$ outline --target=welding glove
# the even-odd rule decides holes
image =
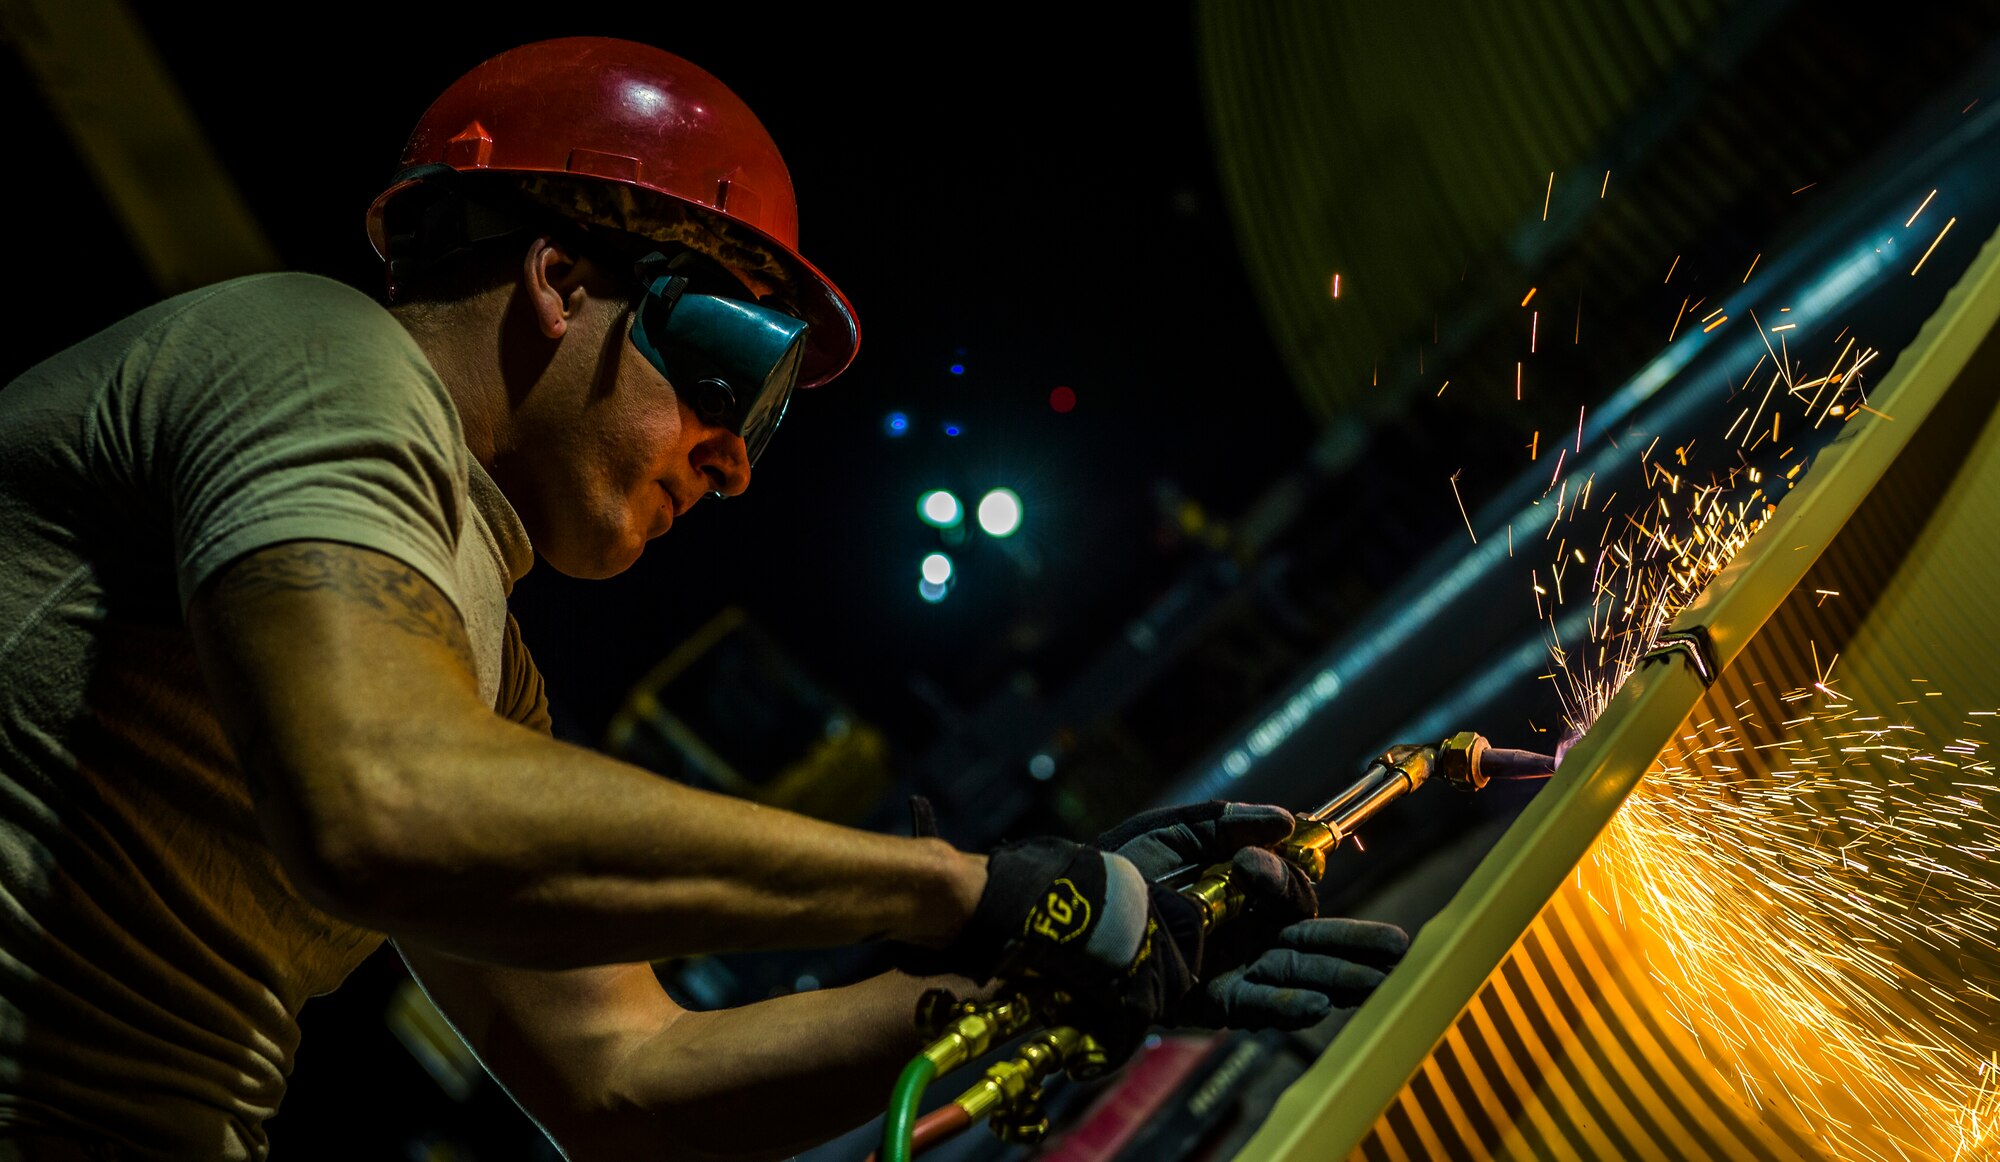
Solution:
[[[1188,866],[1230,861],[1232,881],[1247,894],[1245,910],[1204,941],[1200,982],[1173,1011],[1169,1022],[1192,1027],[1294,1030],[1312,1025],[1335,1009],[1358,1006],[1409,946],[1407,934],[1393,925],[1346,919],[1316,919],[1318,897],[1304,871],[1263,846],[1280,842],[1292,832],[1293,816],[1280,807],[1256,804],[1211,802],[1145,812],[1097,838],[1098,845],[1127,856],[1152,880]]]
[[[1168,1023],[1191,1027],[1298,1030],[1314,1025],[1335,1010],[1359,1006],[1403,956],[1409,945],[1408,935],[1394,925],[1363,920],[1326,918],[1300,921],[1277,931],[1274,945],[1244,964],[1215,974],[1190,991],[1168,1016]]]
[[[1192,988],[1199,972],[1203,935],[1199,908],[1169,889],[1149,882],[1131,860],[1112,852],[1058,838],[1036,838],[1004,844],[987,855],[987,883],[972,917],[948,946],[935,951],[905,947],[897,967],[916,975],[959,974],[982,982],[1001,975],[1025,984],[1035,979],[1070,996],[1070,1012],[1091,1031],[1113,1064],[1133,1054],[1151,1027],[1164,1021]],[[927,799],[912,798],[913,830],[920,835],[935,835],[935,819]]]
[[[937,967],[982,981],[998,975],[1030,974],[1071,992],[1109,985],[1137,973],[1149,978],[1130,987],[1158,996],[1152,1004],[1155,1017],[1190,988],[1199,963],[1200,917],[1195,905],[1149,883],[1129,858],[1064,839],[1043,837],[1005,843],[987,854],[987,883],[969,921],[954,940],[935,956]]]

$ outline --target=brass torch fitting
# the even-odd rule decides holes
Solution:
[[[1326,822],[1299,816],[1292,833],[1277,849],[1279,855],[1302,868],[1310,879],[1316,883],[1324,874],[1327,854],[1345,837]]]
[[[1465,731],[1452,735],[1439,745],[1435,771],[1458,789],[1471,791],[1483,788],[1487,781],[1480,762],[1489,745],[1484,737],[1475,732]]]
[[[937,1076],[943,1076],[1028,1027],[1037,1019],[1034,1006],[1025,994],[1015,993],[984,1002],[959,1001],[943,990],[928,990],[918,1002],[918,1023],[926,1035],[935,1038],[922,1054],[937,1066]]]
[[[1089,1038],[1076,1028],[1060,1026],[1047,1029],[1023,1042],[1013,1057],[990,1066],[973,1086],[955,1100],[977,1122],[999,1111],[1023,1111],[1032,1104],[1039,1082],[1084,1055]]]

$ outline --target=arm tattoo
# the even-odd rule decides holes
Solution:
[[[389,624],[411,635],[439,642],[449,647],[469,671],[475,667],[471,646],[458,610],[421,574],[393,559],[339,547],[304,542],[279,545],[243,559],[219,578],[218,597],[226,593],[229,599],[252,599],[275,592],[328,591],[361,603],[385,615]]]

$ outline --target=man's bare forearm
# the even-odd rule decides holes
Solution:
[[[488,717],[487,723],[402,757],[397,766],[411,770],[409,795],[386,792],[372,808],[379,821],[353,886],[363,923],[470,958],[543,969],[635,961],[731,950],[837,946],[878,938],[939,946],[969,918],[984,881],[983,860],[938,842],[861,831],[694,788]]]
[[[729,1010],[687,1013],[629,1058],[619,1086],[634,1109],[647,1110],[660,1137],[651,1143],[625,1142],[623,1146],[659,1151],[661,1142],[673,1142],[682,1152],[665,1156],[707,1160],[783,1158],[849,1130],[883,1111],[900,1068],[924,1047],[914,1023],[916,1001],[926,987],[943,986],[962,996],[974,994],[972,983],[958,978],[919,979],[892,972],[843,988],[796,994]]]

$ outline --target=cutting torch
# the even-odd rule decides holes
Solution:
[[[1005,1141],[1036,1142],[1048,1131],[1040,1086],[1059,1070],[1080,1081],[1101,1075],[1110,1065],[1103,1050],[1082,1026],[1089,1022],[1069,996],[1038,981],[1003,982],[986,1001],[962,1001],[939,989],[920,1000],[917,1023],[932,1042],[899,1078],[885,1122],[880,1162],[899,1162],[983,1119]],[[1378,812],[1437,777],[1463,791],[1481,790],[1490,780],[1546,777],[1553,773],[1558,759],[1534,752],[1492,747],[1484,737],[1468,730],[1434,744],[1392,745],[1358,778],[1315,810],[1296,815],[1293,833],[1274,850],[1316,882],[1323,876],[1328,855]],[[1224,862],[1179,868],[1161,879],[1200,907],[1204,932],[1212,932],[1241,914],[1248,897],[1232,880],[1232,864]],[[1014,1055],[986,1069],[981,1078],[954,1101],[917,1123],[914,1112],[925,1087],[934,1079],[1033,1029]]]

